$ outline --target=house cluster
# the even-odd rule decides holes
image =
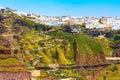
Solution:
[[[67,16],[49,16],[41,15],[31,14],[27,14],[27,17],[29,17],[37,23],[43,24],[51,26],[60,26],[66,24],[82,24],[81,18],[74,17],[69,15]]]
[[[48,16],[35,14],[33,13],[34,14],[29,14],[25,13],[15,10],[13,10],[9,8],[4,8],[0,7],[0,11],[2,12],[7,11],[12,11],[14,13],[18,14],[20,16],[25,16],[30,19],[36,22],[37,23],[43,24],[51,26],[60,26],[66,24],[80,24],[80,25],[84,24],[86,27],[86,28],[90,29],[94,29],[94,28],[102,30],[112,30],[110,29],[115,30],[119,30],[120,28],[120,17],[103,17],[99,18],[91,17],[76,17],[68,15],[66,16]]]
[[[51,26],[60,26],[66,24],[74,24],[85,25],[86,27],[86,28],[90,29],[94,29],[94,28],[102,30],[112,30],[110,29],[115,30],[119,30],[120,28],[120,17],[103,17],[99,18],[91,17],[76,17],[68,15],[69,16],[44,16],[46,15],[42,16],[43,15],[30,14],[28,15],[27,13],[27,17],[32,17],[30,18],[36,22],[36,23],[45,24]]]
[[[120,28],[120,17],[104,17],[98,18],[91,17],[87,18],[85,22],[86,22],[85,26],[86,24],[86,28],[90,29],[97,28],[95,29],[106,30],[112,30],[110,29],[115,30],[119,30]]]

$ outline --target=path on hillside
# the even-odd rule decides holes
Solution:
[[[119,60],[120,62],[120,57],[106,57],[106,60],[110,60],[114,61]]]

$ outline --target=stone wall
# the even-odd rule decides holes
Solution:
[[[0,72],[0,80],[31,80],[31,73],[29,72]]]

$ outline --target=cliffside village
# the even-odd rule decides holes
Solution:
[[[9,8],[4,8],[0,7],[0,11],[2,12],[7,11],[12,11],[14,13],[19,15],[20,16],[25,16],[30,19],[36,22],[37,23],[43,24],[51,26],[60,26],[66,24],[77,24],[81,25],[84,24],[87,29],[94,29],[94,28],[102,30],[119,30],[120,28],[120,17],[117,16],[113,17],[103,17],[97,18],[92,16],[88,17],[76,17],[68,15],[66,16],[49,16],[34,14],[35,13],[31,14],[25,13],[15,10],[13,10]]]

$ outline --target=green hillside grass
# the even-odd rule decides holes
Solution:
[[[17,65],[24,64],[15,58],[8,58],[6,59],[0,59],[0,66],[3,65]]]
[[[95,54],[99,53],[103,51],[101,45],[98,43],[93,39],[86,35],[81,33],[79,34],[73,34],[61,31],[54,31],[56,32],[52,32],[51,35],[55,38],[59,38],[68,40],[71,44],[72,48],[73,48],[73,43],[76,42],[77,44],[78,51],[80,54],[84,54],[97,53]]]

